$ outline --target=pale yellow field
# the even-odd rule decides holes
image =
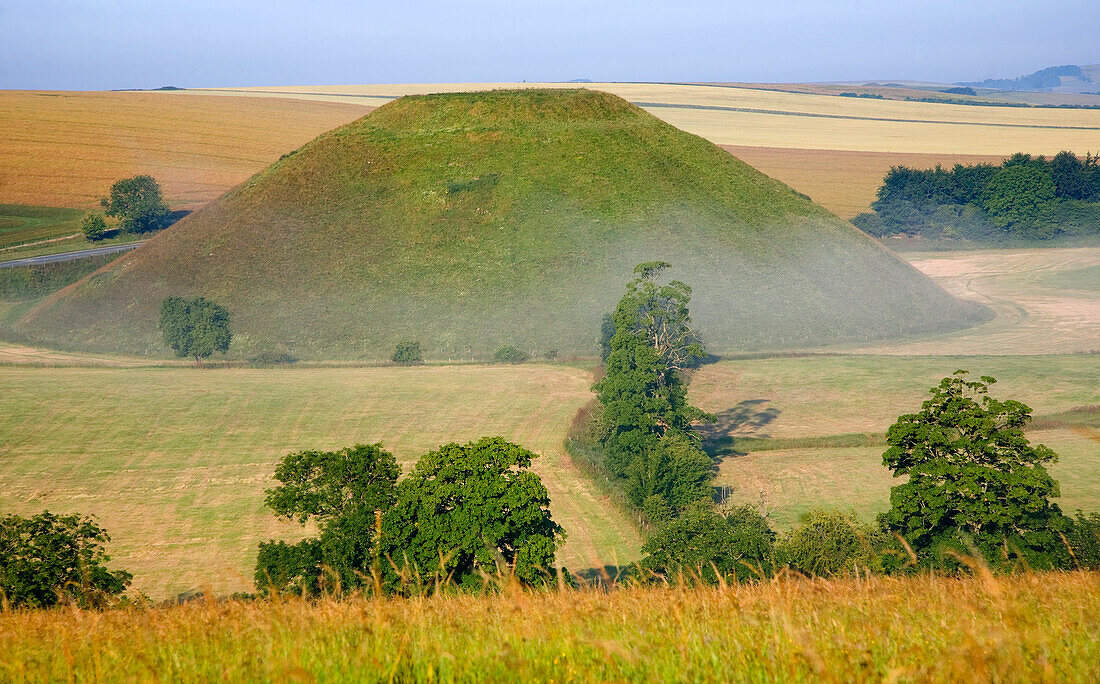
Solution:
[[[0,91],[0,203],[89,208],[95,206],[114,181],[141,173],[152,174],[161,184],[167,199],[174,209],[198,207],[325,131],[357,118],[369,111],[364,105],[239,97],[220,100],[185,93],[169,99],[160,93],[120,92],[56,92]]]
[[[1044,109],[974,106],[836,97],[751,88],[698,85],[608,83],[491,83],[487,84],[410,84],[265,87],[200,91],[220,94],[267,96],[381,104],[399,95],[495,88],[553,87],[600,89],[621,96],[674,125],[718,144],[809,149],[948,154],[1003,155],[1022,150],[1037,154],[1053,154],[1064,149],[1082,153],[1095,148],[1100,137],[1100,110]]]

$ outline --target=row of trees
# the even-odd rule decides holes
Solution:
[[[950,170],[937,166],[929,171],[895,165],[887,174],[872,205],[873,213],[861,214],[853,219],[853,224],[872,235],[883,236],[901,234],[992,241],[1008,239],[1047,239],[1061,235],[1094,234],[1100,232],[1100,157],[1088,154],[1082,159],[1067,150],[1049,159],[1018,153],[1008,158],[999,166],[989,164],[967,165],[957,164]]]
[[[104,210],[103,214],[91,213],[85,216],[82,222],[82,232],[89,241],[98,241],[108,237],[111,231],[108,226],[104,216],[118,219],[118,229],[124,232],[139,234],[156,231],[165,228],[170,222],[170,211],[162,196],[160,186],[151,175],[139,175],[134,177],[117,181],[112,185],[108,197],[101,198],[101,205]]]

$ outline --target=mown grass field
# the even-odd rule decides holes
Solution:
[[[135,573],[135,586],[157,599],[209,585],[219,594],[250,589],[256,546],[264,538],[302,535],[298,525],[278,522],[263,506],[263,489],[271,485],[275,463],[288,452],[308,448],[331,448],[380,441],[407,467],[421,454],[443,443],[499,434],[543,455],[534,465],[550,491],[553,515],[570,536],[558,560],[577,569],[633,560],[642,544],[634,528],[572,465],[561,447],[572,416],[589,397],[590,374],[564,366],[525,365],[398,368],[213,369],[175,368],[108,369],[0,367],[0,512],[78,512],[96,514],[112,536],[113,564]]]
[[[818,357],[725,361],[705,367],[694,376],[688,397],[706,410],[719,414],[720,422],[711,434],[732,436],[735,454],[724,458],[716,485],[730,487],[733,501],[759,504],[761,492],[778,525],[789,528],[811,507],[851,509],[868,521],[889,507],[889,488],[897,483],[882,465],[885,431],[900,414],[918,411],[930,388],[959,368],[998,379],[989,393],[1000,399],[1014,398],[1031,406],[1036,420],[1028,435],[1031,442],[1048,444],[1062,459],[1050,469],[1062,488],[1061,506],[1068,512],[1100,510],[1100,355],[1061,356],[909,357],[860,356]],[[769,439],[786,448],[772,448]]]
[[[0,204],[0,260],[11,259],[14,248],[22,245],[73,236],[80,233],[80,220],[83,215],[82,211],[66,208]]]
[[[858,580],[788,580],[712,589],[622,588],[609,593],[588,591],[528,592],[509,589],[491,596],[440,596],[428,599],[195,603],[175,607],[89,612],[69,609],[0,612],[0,680],[15,682],[60,681],[508,681],[874,682],[975,681],[1020,682],[1095,682],[1100,673],[1100,573],[1046,573],[997,578],[862,578]]]
[[[240,98],[219,101],[184,93],[168,99],[160,93],[0,91],[0,202],[87,209],[95,206],[115,180],[148,172],[159,180],[172,209],[190,209],[209,201],[322,132],[361,116],[367,109],[361,104],[331,103]]]

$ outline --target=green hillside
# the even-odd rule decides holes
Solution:
[[[383,358],[400,339],[420,339],[429,357],[484,358],[506,343],[538,353],[592,354],[601,315],[612,308],[637,261],[661,259],[674,263],[673,275],[695,287],[694,315],[712,352],[793,347],[956,328],[980,319],[985,312],[954,300],[930,281],[827,211],[699,137],[682,132],[613,95],[583,90],[526,90],[404,97],[318,138],[106,268],[34,308],[15,324],[22,334],[49,344],[95,350],[164,353],[156,329],[157,307],[164,296],[202,294],[228,306],[237,335],[232,353],[245,354],[280,345],[304,358]]]

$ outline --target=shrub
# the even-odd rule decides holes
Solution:
[[[724,514],[718,512],[708,503],[696,502],[679,517],[662,527],[647,541],[641,550],[648,555],[638,564],[643,570],[665,576],[669,580],[701,581],[712,584],[717,582],[719,575],[724,578],[733,577],[743,580],[770,574],[773,568],[775,534],[763,517],[750,506],[735,507]]]
[[[82,220],[81,229],[85,238],[90,241],[98,241],[102,239],[106,236],[107,228],[106,223],[102,215],[97,213],[87,214]]]
[[[133,577],[126,571],[109,571],[102,564],[109,560],[103,548],[110,538],[91,518],[76,515],[60,516],[47,512],[27,518],[11,514],[0,519],[0,592],[13,607],[49,607],[59,602],[72,601],[83,607],[102,606],[108,598],[125,592]]]
[[[269,367],[279,365],[289,365],[297,362],[297,359],[285,351],[264,350],[250,360],[251,365],[258,367]]]
[[[402,341],[397,344],[391,358],[394,363],[405,365],[411,365],[423,363],[423,355],[421,346],[419,341]]]
[[[547,361],[553,361],[558,358],[559,352],[556,348],[548,349],[544,356]]]
[[[494,360],[499,363],[505,363],[520,364],[526,362],[529,358],[529,354],[515,346],[508,345],[498,348],[494,354]]]
[[[792,530],[777,546],[777,556],[793,568],[812,576],[830,576],[847,574],[856,567],[877,571],[882,569],[880,549],[888,543],[888,537],[877,527],[860,523],[854,514],[814,509],[804,515],[799,526]]]
[[[1100,513],[1092,513],[1087,516],[1079,511],[1072,520],[1071,525],[1066,534],[1066,542],[1072,550],[1074,560],[1079,567],[1090,569],[1100,569]]]
[[[209,357],[214,351],[226,352],[231,344],[230,317],[229,312],[223,307],[201,296],[193,299],[188,299],[172,296],[164,299],[161,307],[159,327],[165,342],[175,353],[177,357],[193,357],[197,363],[203,358]]]

